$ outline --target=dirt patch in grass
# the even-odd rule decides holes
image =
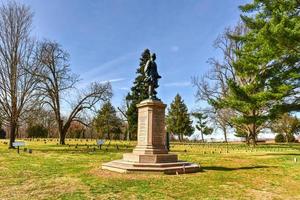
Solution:
[[[88,173],[92,175],[100,177],[104,179],[113,179],[138,180],[143,180],[151,178],[161,178],[162,174],[154,174],[148,173],[144,174],[140,173],[142,174],[137,173],[131,174],[113,172],[108,170],[104,170],[100,168],[102,167],[99,167],[91,169]]]
[[[249,199],[266,200],[280,199],[283,197],[273,192],[268,192],[268,191],[252,189],[248,189],[245,194],[247,194],[247,197],[249,197]],[[293,199],[291,198],[284,198],[287,199]]]
[[[55,199],[59,197],[59,195],[68,193],[72,193],[82,191],[87,194],[89,193],[89,188],[80,182],[80,179],[73,177],[56,177],[58,178],[47,180],[43,180],[29,179],[18,185],[8,186],[8,188],[3,188],[1,196],[1,200],[8,199],[48,199],[51,195],[51,198]]]

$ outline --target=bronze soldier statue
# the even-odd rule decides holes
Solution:
[[[158,73],[157,68],[157,66],[155,62],[156,57],[155,53],[153,53],[150,58],[147,62],[144,69],[145,75],[145,81],[148,86],[148,91],[149,99],[154,99],[159,100],[156,96],[157,92],[154,90],[159,87],[158,83],[158,79],[162,78],[161,77]]]

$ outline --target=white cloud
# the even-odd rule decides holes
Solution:
[[[105,83],[110,82],[111,83],[124,81],[126,79],[124,78],[114,78],[116,79],[112,79],[100,81],[100,83]]]
[[[129,91],[131,89],[128,87],[121,87],[117,89],[122,90]]]
[[[78,88],[81,89],[86,87],[93,82],[103,83],[102,84],[109,82],[112,83],[120,82],[126,80],[125,78],[117,78],[105,80],[97,80],[97,78],[92,79],[83,81],[82,81],[79,83]]]
[[[163,86],[168,87],[186,87],[191,85],[191,82],[187,81],[183,81],[185,82],[171,82],[163,84]]]
[[[117,67],[118,68],[123,66],[123,62],[124,63],[133,57],[135,57],[137,56],[137,52],[132,52],[134,53],[129,53],[122,56],[118,57],[114,59],[101,64],[97,67],[91,68],[93,69],[88,70],[81,74],[81,77],[84,79],[89,79],[94,78],[94,79],[98,77],[108,73],[108,72],[115,71]]]
[[[121,68],[126,62],[134,57],[137,57],[138,53],[139,52],[132,52],[116,58],[101,64],[97,67],[92,68],[80,74],[81,81],[79,85],[80,89],[85,87],[92,82],[97,82],[104,83],[108,82],[112,83],[124,81],[126,79],[122,78],[114,78],[106,80],[106,78],[110,78],[112,76],[118,76],[118,68]]]

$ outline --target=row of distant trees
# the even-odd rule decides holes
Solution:
[[[11,148],[19,129],[27,122],[33,127],[38,122],[44,126],[48,126],[47,121],[51,116],[56,130],[60,139],[60,144],[65,144],[65,137],[72,124],[76,122],[87,125],[85,118],[88,112],[95,110],[96,106],[108,100],[112,95],[110,84],[93,83],[88,87],[82,90],[76,88],[80,78],[71,72],[69,61],[69,54],[56,42],[48,40],[38,41],[31,36],[33,14],[28,6],[13,1],[1,5],[0,10],[0,115],[3,126],[8,128],[10,140],[9,145]],[[39,118],[40,115],[35,114],[42,110],[50,114],[44,118]],[[69,110],[69,113],[62,112]]]
[[[83,122],[73,121],[71,124],[66,134],[67,138],[96,138],[117,139],[121,139],[125,138],[126,130],[126,124],[120,116],[109,100],[102,103],[101,107],[95,113],[89,121],[88,120],[89,124],[81,123]],[[47,138],[60,137],[56,125],[54,113],[44,110],[40,110],[36,114],[36,119],[28,121],[24,124],[26,124],[21,131],[23,135],[18,135],[19,137],[40,138]]]

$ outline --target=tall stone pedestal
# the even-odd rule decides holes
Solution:
[[[168,174],[183,173],[196,172],[200,169],[199,165],[182,161],[178,161],[177,154],[169,154],[166,145],[165,118],[165,111],[166,105],[160,101],[148,99],[143,101],[137,105],[138,111],[138,141],[137,145],[133,151],[133,153],[124,154],[122,160],[118,160],[103,164],[101,168],[106,169],[113,171],[126,173],[131,172],[162,172]]]

